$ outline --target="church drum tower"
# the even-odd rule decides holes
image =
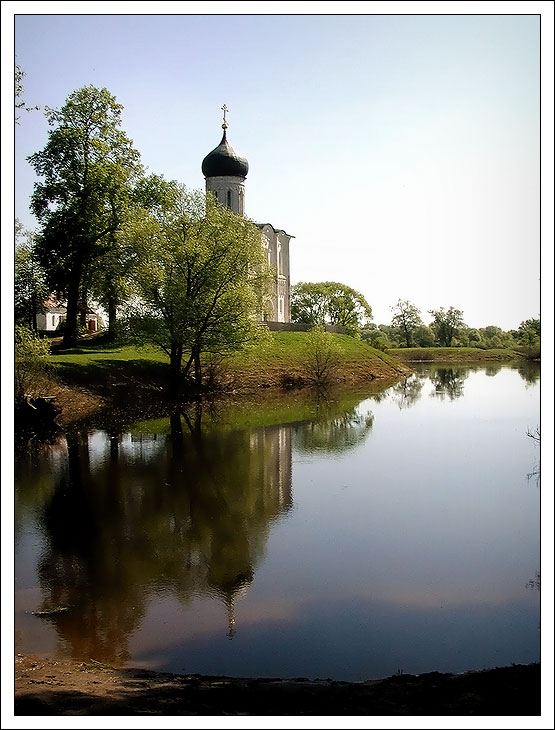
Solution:
[[[223,134],[220,144],[205,157],[202,163],[202,172],[205,178],[206,192],[214,194],[220,204],[225,206],[238,215],[245,216],[245,182],[249,169],[248,161],[236,153],[227,140],[227,123],[226,116],[228,109],[225,103],[222,108],[223,114]],[[291,322],[290,309],[290,285],[289,242],[293,237],[282,230],[274,228],[270,223],[257,224],[261,231],[261,236],[269,264],[274,272],[271,297],[267,308],[269,312],[260,317],[271,327],[272,323],[287,323]]]

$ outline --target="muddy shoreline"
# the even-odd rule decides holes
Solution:
[[[18,655],[15,659],[15,716],[90,715],[167,715],[227,716],[240,715],[265,716],[535,716],[541,715],[540,686],[540,664],[518,665],[460,674],[434,672],[420,675],[400,674],[387,678],[362,682],[344,682],[325,679],[236,678],[170,674],[138,669],[118,669],[101,663]]]

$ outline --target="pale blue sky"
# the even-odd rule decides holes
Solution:
[[[260,3],[217,4],[221,12],[240,7],[239,15],[205,15],[214,9],[213,3],[159,3],[152,7],[198,8],[198,14],[120,15],[38,15],[43,3],[2,3],[26,8],[15,12],[15,54],[25,74],[26,103],[59,108],[72,91],[86,85],[105,86],[124,107],[122,123],[150,171],[203,190],[202,158],[221,141],[221,104],[228,104],[229,143],[250,162],[246,188],[246,214],[258,222],[269,222],[295,236],[291,245],[291,282],[337,280],[362,292],[373,307],[375,323],[390,323],[392,306],[400,298],[412,300],[429,323],[429,308],[456,306],[469,326],[496,324],[507,330],[540,313],[540,15],[495,15],[243,14],[265,5]],[[35,177],[25,157],[45,146],[48,127],[41,112],[25,113],[15,131],[15,214],[29,228],[35,227],[28,205]],[[127,12],[133,3],[48,3],[49,11],[82,13],[91,8]],[[370,2],[337,6],[375,7]]]

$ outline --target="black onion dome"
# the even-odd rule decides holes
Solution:
[[[246,177],[249,169],[248,161],[244,158],[239,156],[228,143],[225,128],[223,136],[219,145],[205,157],[202,163],[202,173],[206,178],[220,176],[227,176]]]

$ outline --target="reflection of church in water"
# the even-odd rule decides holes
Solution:
[[[250,450],[252,455],[253,477],[258,482],[262,503],[261,508],[268,519],[260,536],[264,540],[261,546],[263,551],[269,534],[269,530],[272,524],[291,509],[293,503],[292,494],[292,430],[290,426],[270,426],[257,429],[250,434]],[[235,633],[235,605],[237,600],[247,592],[254,577],[254,568],[262,556],[257,548],[252,556],[253,562],[246,571],[240,572],[229,581],[218,586],[218,591],[222,596],[227,611],[228,631],[227,635],[231,640]]]
[[[224,413],[213,412],[211,423],[199,407],[170,414],[169,422],[157,422],[151,433],[146,422],[133,433],[118,431],[68,431],[56,444],[33,456],[25,468],[25,489],[44,536],[44,546],[37,564],[41,601],[37,614],[54,627],[64,647],[75,658],[95,659],[120,665],[129,660],[129,639],[133,634],[136,646],[148,607],[171,598],[185,610],[197,600],[214,600],[226,609],[227,621],[223,622],[218,610],[216,634],[226,622],[230,639],[234,636],[237,602],[248,591],[264,561],[271,529],[293,508],[292,451],[334,457],[362,444],[373,426],[373,415],[368,405],[345,411],[320,403],[317,417],[288,424],[245,429],[233,427],[235,413],[227,423]],[[174,618],[178,627],[184,623],[179,611]],[[44,490],[44,481],[52,483],[51,490]]]
[[[185,607],[199,597],[215,597],[226,609],[228,637],[234,637],[236,604],[250,586],[264,556],[271,527],[292,508],[292,440],[290,426],[271,426],[248,430],[189,430],[181,416],[168,433],[70,433],[60,442],[52,493],[44,503],[41,519],[47,537],[38,570],[43,602],[38,607],[75,658],[90,658],[119,664],[128,660],[128,638],[139,630],[148,606],[156,596],[171,595]],[[74,608],[60,612],[50,610],[61,605]],[[54,464],[49,453],[49,473]]]
[[[228,142],[226,131],[228,127],[226,119],[227,108],[225,104],[222,108],[224,115],[222,127],[223,135],[220,144],[205,157],[202,163],[202,171],[206,181],[206,192],[215,195],[219,203],[227,207],[238,215],[245,216],[245,182],[249,168],[248,161],[237,154]],[[289,244],[292,237],[283,230],[274,228],[270,223],[257,224],[261,231],[263,244],[266,251],[268,263],[274,272],[270,299],[267,303],[266,312],[261,316],[267,321],[272,322],[287,323],[291,322],[290,301],[290,273]]]
[[[292,427],[287,425],[260,427],[246,433],[248,440],[237,450],[243,453],[235,468],[232,457],[212,465],[212,472],[218,475],[220,484],[226,482],[248,485],[246,492],[240,495],[242,503],[235,512],[232,499],[218,499],[219,507],[227,504],[227,514],[220,511],[210,522],[211,529],[210,552],[192,557],[192,562],[205,568],[198,573],[196,590],[215,594],[226,606],[229,639],[235,635],[235,609],[237,600],[247,592],[254,578],[256,568],[264,554],[271,526],[292,508],[293,503],[292,492]],[[121,444],[121,452],[128,455],[133,461],[148,462],[156,452],[164,452],[164,441],[160,436],[143,434],[139,436],[127,436]],[[239,445],[233,440],[231,445],[234,449]],[[223,464],[226,477],[219,469]],[[230,472],[234,472],[234,478],[230,478]]]
[[[292,507],[292,431],[291,426],[281,426],[269,426],[258,429],[250,435],[250,444],[252,452],[260,452],[265,456],[261,460],[263,471],[261,475],[261,483],[263,491],[268,493],[275,504],[275,510],[278,515]]]

